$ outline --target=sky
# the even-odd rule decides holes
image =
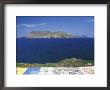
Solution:
[[[94,16],[16,16],[16,25],[17,37],[25,37],[29,32],[34,31],[53,31],[51,32],[59,31],[63,31],[68,33],[69,34],[81,36],[85,36],[92,37],[93,39],[94,35]]]

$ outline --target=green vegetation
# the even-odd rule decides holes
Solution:
[[[73,58],[69,59],[62,60],[56,63],[47,63],[43,64],[37,63],[29,64],[31,63],[17,63],[16,66],[19,67],[23,67],[21,68],[25,67],[23,68],[30,67],[79,67],[92,66],[94,65],[94,61],[88,60],[84,60]]]

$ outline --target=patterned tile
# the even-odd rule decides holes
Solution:
[[[17,75],[24,75],[29,74],[32,75],[30,74],[43,75],[81,75],[90,74],[94,74],[94,67],[92,66],[90,67],[37,67],[23,68],[17,68]]]
[[[27,69],[23,74],[38,74],[40,70],[40,67],[36,67],[36,68],[31,67]]]

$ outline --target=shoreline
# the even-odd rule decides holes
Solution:
[[[60,60],[59,62],[53,63],[43,63],[45,64],[39,63],[16,63],[16,67],[25,67],[23,68],[30,67],[83,67],[90,66],[94,66],[94,61],[92,60],[85,60],[74,58],[69,58],[71,59]]]

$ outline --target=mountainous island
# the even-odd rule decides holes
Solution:
[[[32,31],[30,32],[29,32],[25,38],[87,38],[87,36],[79,36],[66,33],[68,32],[59,31],[55,32],[47,31]]]

